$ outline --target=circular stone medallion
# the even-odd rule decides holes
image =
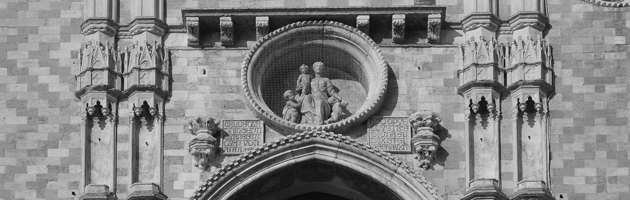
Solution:
[[[248,105],[255,115],[265,121],[267,125],[279,128],[290,133],[309,130],[318,130],[340,132],[350,129],[362,123],[379,110],[382,104],[387,90],[388,78],[388,66],[381,55],[381,51],[371,38],[356,28],[338,22],[326,21],[305,21],[293,23],[278,29],[260,39],[250,51],[243,62],[241,76],[243,91]],[[319,125],[310,125],[303,120],[296,123],[283,119],[283,110],[287,101],[282,97],[286,90],[296,91],[296,83],[301,73],[299,67],[303,64],[308,66],[312,71],[314,62],[323,62],[325,66],[322,76],[328,78],[341,98],[349,104],[343,110],[344,116],[338,121],[331,123]]]

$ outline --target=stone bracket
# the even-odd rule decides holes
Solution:
[[[406,29],[405,22],[405,15],[403,14],[396,14],[392,16],[392,38],[394,43],[403,43],[405,40]]]
[[[162,193],[160,188],[157,184],[151,183],[136,183],[132,185],[130,189],[130,193],[127,198],[129,200],[165,200],[169,198],[166,195]]]
[[[365,33],[369,35],[369,31],[370,17],[369,15],[358,15],[356,19],[356,28]]]
[[[186,28],[188,35],[188,46],[195,47],[201,46],[200,45],[200,40],[199,17],[189,17],[186,21]]]
[[[409,117],[409,121],[411,124],[414,134],[411,140],[415,148],[416,157],[420,162],[420,168],[427,170],[431,167],[439,149],[440,145],[440,137],[433,132],[437,131],[440,127],[441,118],[437,117],[433,112],[424,110],[426,111],[420,111],[413,114]]]
[[[229,46],[234,45],[234,31],[233,22],[231,17],[222,17],[221,16],[219,25],[220,31],[220,39],[223,46]]]
[[[440,14],[432,14],[428,16],[428,24],[427,31],[428,41],[431,43],[440,43],[441,37],[442,15]]]
[[[527,200],[531,199],[542,200],[553,200],[555,199],[551,193],[549,189],[545,183],[541,181],[522,181],[517,184],[517,190],[511,196],[510,200]]]
[[[224,46],[238,45],[245,44],[239,41],[244,40],[248,42],[258,40],[276,29],[297,21],[303,21],[305,18],[327,20],[338,22],[345,22],[350,20],[357,19],[356,24],[348,24],[356,27],[364,33],[369,36],[369,21],[391,20],[388,18],[394,14],[394,17],[402,16],[402,18],[392,20],[395,24],[392,28],[394,43],[404,43],[405,39],[405,28],[410,33],[416,33],[419,31],[425,31],[424,27],[425,17],[432,15],[432,20],[430,33],[436,33],[434,38],[430,39],[432,43],[439,43],[439,33],[447,7],[439,6],[415,5],[413,6],[369,7],[320,8],[232,8],[226,9],[222,8],[218,9],[211,8],[205,9],[182,9],[182,23],[184,25],[180,31],[189,33],[189,46],[196,47],[191,42],[196,43],[195,37],[190,34],[192,30],[189,21],[198,22],[198,30],[202,30],[197,35],[206,35],[205,31],[215,31],[210,34],[219,34],[221,39],[210,43],[219,42]],[[255,28],[255,39],[248,34],[241,35],[241,33],[249,31],[254,31]],[[207,28],[201,26],[206,26],[210,24],[215,25],[218,20],[220,28],[214,27]],[[256,27],[245,26],[254,23]],[[429,41],[429,39],[423,39],[418,41]],[[273,20],[281,18],[285,20]],[[253,18],[256,22],[252,22]],[[419,22],[422,18],[423,22]]]
[[[503,200],[508,200],[507,196],[502,192],[498,185],[498,181],[494,179],[474,179],[469,184],[469,189],[465,193],[461,200],[473,200],[482,199]]]
[[[189,143],[189,152],[194,160],[195,166],[201,170],[206,170],[214,160],[218,147],[218,142],[217,138],[220,132],[218,125],[214,119],[210,117],[199,117],[194,119],[189,120],[187,127],[185,131],[195,136]]]
[[[259,40],[269,33],[270,29],[269,28],[269,17],[265,16],[260,16],[262,17],[256,17],[256,39]]]

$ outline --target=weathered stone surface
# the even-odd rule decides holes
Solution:
[[[264,144],[264,123],[260,120],[221,120],[221,128],[222,132],[221,139],[221,145],[222,153],[228,155],[237,155],[248,152],[257,148]]]
[[[411,127],[407,117],[393,117],[373,116],[368,121],[368,144],[376,148],[389,152],[410,153],[412,149],[411,146]]]

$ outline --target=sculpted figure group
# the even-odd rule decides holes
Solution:
[[[303,123],[311,125],[320,125],[333,123],[341,120],[343,116],[343,109],[349,104],[339,96],[335,87],[330,80],[322,75],[325,68],[323,62],[315,62],[312,68],[315,75],[312,76],[308,66],[303,64],[299,68],[301,73],[297,80],[296,91],[289,90],[285,91],[283,97],[287,100],[283,112],[283,118],[288,121],[299,124]]]

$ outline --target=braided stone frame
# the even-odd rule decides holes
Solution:
[[[366,176],[370,177],[386,186],[403,199],[434,200],[443,200],[432,184],[426,180],[423,176],[389,153],[372,147],[349,137],[329,132],[319,131],[307,131],[284,137],[269,143],[242,155],[237,159],[223,166],[201,185],[194,195],[190,200],[227,199],[248,184],[261,177],[281,170],[285,167],[308,161],[316,160],[346,167]]]
[[[254,114],[263,120],[269,125],[279,128],[289,133],[311,130],[316,130],[331,131],[339,133],[355,126],[363,122],[378,111],[382,105],[387,91],[388,81],[388,64],[384,61],[381,50],[371,38],[361,31],[351,26],[342,23],[330,21],[303,21],[287,25],[272,32],[260,39],[252,48],[247,55],[242,64],[241,77],[243,91],[247,104]],[[370,77],[369,82],[369,86],[366,100],[356,113],[338,122],[330,124],[316,126],[304,124],[298,124],[284,120],[281,116],[279,116],[269,109],[262,99],[256,86],[260,84],[261,80],[252,76],[262,76],[254,71],[258,67],[263,68],[267,66],[257,66],[257,62],[263,62],[261,58],[264,51],[274,51],[278,49],[278,44],[291,37],[304,33],[314,32],[312,30],[320,30],[323,32],[321,39],[344,41],[345,42],[335,44],[354,48],[353,50],[364,53],[371,65],[372,66],[363,66],[364,72]],[[277,56],[282,56],[278,53],[270,55]]]

